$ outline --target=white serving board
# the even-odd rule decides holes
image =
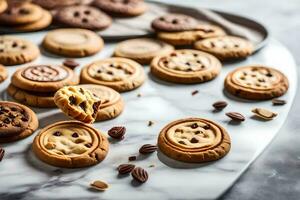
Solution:
[[[17,199],[35,200],[46,199],[132,199],[215,199],[225,192],[271,141],[278,131],[287,117],[296,92],[297,76],[295,63],[288,50],[272,38],[267,46],[243,62],[229,63],[224,66],[220,75],[214,80],[207,83],[191,85],[172,84],[158,80],[149,74],[149,66],[144,67],[148,77],[144,85],[136,90],[122,94],[125,101],[125,110],[118,118],[104,122],[94,123],[95,127],[105,132],[115,125],[124,125],[127,129],[125,140],[119,142],[111,141],[109,154],[103,162],[95,166],[81,169],[59,169],[43,163],[34,156],[31,150],[31,144],[38,131],[28,138],[14,143],[1,145],[6,151],[5,157],[0,164],[0,200]],[[137,155],[139,147],[146,143],[155,144],[160,130],[168,123],[174,120],[190,116],[207,118],[217,122],[226,128],[232,139],[232,149],[226,157],[216,162],[200,165],[179,163],[168,158],[158,152],[146,157],[139,157],[135,164],[144,168],[149,172],[149,181],[142,185],[137,185],[130,176],[126,177],[118,177],[116,167],[120,164],[127,162],[128,156]],[[289,80],[290,86],[288,93],[283,97],[288,103],[283,106],[272,106],[271,101],[257,102],[252,102],[240,100],[227,95],[223,92],[223,81],[227,73],[239,66],[248,64],[263,64],[275,67],[285,73]],[[40,121],[40,128],[60,120],[69,119],[57,109],[35,109]],[[255,107],[261,107],[270,109],[280,114],[274,120],[267,122],[259,121],[251,118],[251,110]],[[77,59],[83,66],[95,60],[108,57],[113,53],[114,43],[107,43],[103,51],[92,57]],[[59,64],[65,59],[42,51],[43,55],[33,62],[33,64]],[[230,123],[224,112],[237,111],[246,116],[246,121],[239,125]],[[97,179],[105,181],[110,184],[109,190],[102,192],[96,192],[90,189],[88,184]],[[18,36],[40,45],[45,32],[40,33],[22,34]],[[211,104],[218,100],[225,100],[230,104],[223,112],[213,113]],[[5,90],[10,81],[6,81],[0,85],[1,100],[13,100],[6,94]],[[7,67],[11,75],[19,66],[14,67]],[[191,93],[195,89],[200,90],[198,94],[192,97]],[[154,121],[154,125],[150,127],[146,126],[149,120]],[[139,92],[143,97],[136,97]],[[78,74],[81,69],[75,69]],[[153,163],[155,167],[149,168]]]

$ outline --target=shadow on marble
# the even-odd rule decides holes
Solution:
[[[169,167],[177,169],[191,169],[204,167],[210,165],[214,163],[212,160],[212,162],[204,163],[186,163],[178,161],[175,160],[170,158],[165,155],[159,150],[157,152],[157,156],[158,158],[161,162]]]
[[[39,122],[39,127],[42,128],[43,128],[49,125],[57,122],[62,121],[70,120],[70,118],[63,113],[62,113],[59,109],[57,113],[53,113],[53,114],[42,117],[40,117]]]
[[[51,53],[45,50],[43,46],[42,45],[42,44],[37,45],[39,46],[40,51],[42,55],[48,57],[56,59],[61,58],[62,58],[62,57]]]
[[[223,88],[223,94],[228,98],[232,100],[245,103],[249,104],[250,103],[257,103],[258,101],[253,100],[249,100],[237,97],[231,94],[227,91],[225,90],[227,89]],[[260,101],[258,102],[262,102],[264,101]]]

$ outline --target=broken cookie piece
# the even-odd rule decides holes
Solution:
[[[92,92],[79,86],[66,86],[56,92],[54,97],[54,101],[57,106],[67,115],[77,120],[87,123],[92,123],[94,122],[101,104],[99,97],[95,96]]]

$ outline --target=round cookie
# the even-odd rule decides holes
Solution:
[[[17,103],[5,101],[0,101],[0,143],[12,142],[13,141],[19,140],[31,135],[38,127],[38,121],[37,117],[33,111],[27,107],[23,105]]]
[[[0,83],[1,83],[7,79],[8,75],[8,73],[5,67],[0,64]]]
[[[212,121],[200,118],[188,118],[175,121],[169,124],[163,128],[159,135],[158,140],[158,146],[162,153],[173,159],[184,162],[193,163],[201,163],[218,160],[225,156],[230,150],[231,144],[230,138],[225,129],[216,123]]]
[[[167,14],[163,16],[161,16],[157,18],[152,21],[152,28],[156,30],[157,31],[174,32],[183,31],[193,30],[197,28],[199,24],[199,22],[194,18],[183,14],[179,14],[171,13],[172,14]]]
[[[140,86],[144,83],[145,79],[145,75],[144,70],[142,66],[136,62],[132,60],[124,58],[120,58],[112,57],[114,58],[109,58],[97,61],[94,62],[84,67],[81,72],[80,77],[80,82],[83,84],[94,84],[103,85],[114,89],[121,92],[132,90]]]
[[[153,59],[151,63],[151,73],[157,77],[164,80],[176,83],[182,83],[186,84],[197,83],[205,82],[213,79],[220,73],[222,65],[218,59],[211,55],[197,50],[181,49],[183,50],[176,50],[169,54],[165,56],[158,56]]]
[[[184,45],[190,45],[199,40],[202,39],[214,37],[217,37],[226,35],[225,31],[221,28],[217,26],[206,24],[199,24],[197,28],[195,30],[176,32],[159,32],[157,33],[157,37],[161,40],[173,45],[177,46]]]
[[[42,11],[42,15],[41,19],[38,20],[34,22],[26,24],[18,25],[13,27],[13,29],[20,31],[35,31],[43,29],[47,27],[51,24],[52,20],[52,16],[49,11],[43,10]]]
[[[67,29],[58,29],[48,32],[44,39],[42,44],[45,49],[52,53],[64,56],[71,57],[83,57],[87,56],[92,55],[98,52],[103,48],[104,44],[102,38],[95,33],[91,31],[83,29],[74,29],[71,28]]]
[[[15,86],[19,88],[27,91],[46,92],[54,92],[66,85],[76,85],[79,81],[77,76],[74,71],[64,66],[48,65],[34,65],[18,69],[13,75],[11,79],[11,83]]]
[[[140,63],[141,64],[149,64],[154,57],[160,55],[165,55],[173,51],[174,47],[164,42],[155,39],[147,38],[138,38],[136,39],[132,39],[126,40],[118,44],[115,49],[114,55],[118,57],[123,57],[131,59],[136,61]]]
[[[42,17],[42,10],[39,6],[29,3],[25,3],[18,6],[12,6],[8,8],[1,14],[0,15],[0,20],[1,24],[14,25],[23,24],[32,23],[38,20]]]
[[[264,66],[256,65],[250,66],[240,67],[229,73],[226,78],[224,84],[226,90],[233,95],[239,97],[246,99],[255,100],[266,100],[281,96],[287,92],[289,85],[287,77],[282,73],[276,69]]]
[[[94,128],[84,123],[77,121],[61,121],[43,128],[35,138],[33,142],[32,147],[33,151],[38,158],[44,162],[58,167],[72,168],[85,167],[97,164],[104,160],[108,152],[109,148],[109,144],[107,139],[102,133],[98,131]]]
[[[253,44],[249,41],[245,39],[233,36],[223,36],[221,37],[209,38],[202,40],[196,42],[194,46],[195,48],[196,49],[204,51],[214,55],[220,59],[221,60],[229,60],[242,59],[247,57],[253,53],[254,48]]]
[[[100,108],[97,114],[96,121],[102,121],[112,119],[120,115],[124,108],[124,102],[120,94],[116,91],[110,88],[105,86],[89,84],[84,84],[86,85],[78,85],[81,87],[90,91],[95,95],[99,97],[100,101],[101,101]]]
[[[0,64],[7,65],[15,65],[22,64],[33,61],[35,59],[39,56],[40,52],[37,46],[29,41],[15,37],[11,36],[0,36]]]
[[[137,16],[143,14],[147,9],[147,7],[143,0],[95,0],[93,3],[95,6],[108,13],[114,15],[122,16],[127,17]]]
[[[19,102],[26,105],[35,107],[44,108],[52,108],[56,107],[56,104],[54,102],[54,92],[32,92],[23,90],[16,87],[14,85],[10,84],[7,89],[7,93],[13,98]]]
[[[66,7],[59,9],[55,17],[57,21],[67,26],[71,27],[88,29],[95,30],[102,30],[106,28],[111,25],[112,21],[112,19],[107,15],[101,11],[93,7],[84,5],[79,5],[77,6],[72,6]]]
[[[7,4],[6,0],[0,0],[0,14],[6,10],[8,5]]]
[[[77,120],[87,123],[93,123],[95,120],[97,116],[98,111],[100,107],[101,102],[99,97],[94,95],[91,91],[85,89],[79,86],[66,86],[57,91],[54,96],[54,101],[57,106],[67,115]]]

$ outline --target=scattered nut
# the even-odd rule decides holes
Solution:
[[[197,94],[198,93],[200,92],[198,90],[194,90],[193,92],[192,90],[192,94],[191,92],[192,96],[193,96]]]
[[[271,120],[278,115],[276,114],[278,113],[275,113],[266,109],[260,108],[256,108],[251,111],[258,117],[266,120]]]
[[[153,125],[155,123],[152,121],[148,121],[148,125],[149,127]]]
[[[106,183],[102,181],[96,180],[98,181],[94,181],[94,182],[90,184],[91,187],[97,190],[102,191],[106,191],[104,190],[108,189],[109,185]]]

